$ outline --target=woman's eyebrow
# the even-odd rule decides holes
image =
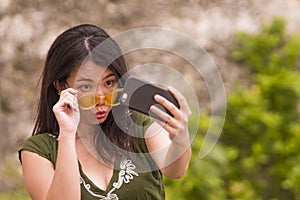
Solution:
[[[109,74],[103,77],[103,79],[106,79],[112,76],[116,76],[114,75],[116,74],[112,73],[110,74]]]
[[[94,80],[89,78],[78,78],[80,79],[76,80],[76,82],[81,82],[85,81],[90,82],[94,82]]]

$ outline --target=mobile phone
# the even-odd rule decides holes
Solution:
[[[123,92],[120,99],[121,104],[127,106],[131,109],[145,114],[160,120],[162,120],[162,119],[150,111],[150,107],[153,105],[157,106],[160,109],[167,113],[171,116],[173,117],[172,113],[160,104],[155,101],[154,98],[155,95],[158,94],[162,96],[171,102],[178,108],[180,108],[179,104],[173,95],[167,90],[166,89],[159,86],[143,80],[133,77],[129,77],[126,82],[124,88]]]

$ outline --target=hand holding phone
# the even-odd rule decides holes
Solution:
[[[150,111],[150,107],[153,105],[164,111],[173,117],[172,113],[154,100],[154,96],[157,94],[164,97],[165,98],[169,101],[173,103],[177,108],[180,108],[179,104],[172,94],[167,90],[163,88],[148,82],[138,79],[134,77],[129,77],[126,83],[120,100],[122,105],[128,106],[129,108],[145,114],[160,120],[162,120],[162,119]]]

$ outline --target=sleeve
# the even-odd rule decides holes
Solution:
[[[147,146],[145,139],[145,132],[149,126],[150,127],[153,123],[154,119],[144,114],[136,112],[132,112],[132,118],[135,124],[135,131],[136,141],[137,143],[135,147],[135,157],[138,161],[139,162],[135,162],[136,166],[141,170],[141,169],[145,171],[155,171],[159,168],[158,167],[152,157]]]
[[[132,114],[132,120],[133,120],[136,133],[136,137],[140,138],[144,138],[144,136],[145,132],[150,125],[154,122],[153,118],[152,118],[147,115],[133,111]]]
[[[134,123],[133,126],[134,136],[136,137],[138,145],[136,148],[137,152],[142,153],[140,152],[147,153],[149,152],[145,141],[145,132],[150,125],[154,122],[153,118],[152,118],[147,115],[134,111],[133,110],[131,117],[133,121],[132,123]]]
[[[57,140],[49,134],[44,133],[46,134],[41,134],[33,136],[32,136],[26,140],[24,142],[21,146],[18,151],[19,157],[19,159],[22,165],[21,152],[21,151],[26,150],[31,152],[36,153],[42,157],[46,158],[47,159],[51,162],[52,162],[55,167],[56,162],[57,150]]]

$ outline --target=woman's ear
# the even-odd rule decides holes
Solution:
[[[58,91],[63,89],[61,87],[60,85],[60,81],[59,80],[55,80],[53,83],[54,86]]]
[[[55,80],[53,83],[54,86],[58,92],[59,93],[63,90],[67,88],[65,82],[60,80]]]

